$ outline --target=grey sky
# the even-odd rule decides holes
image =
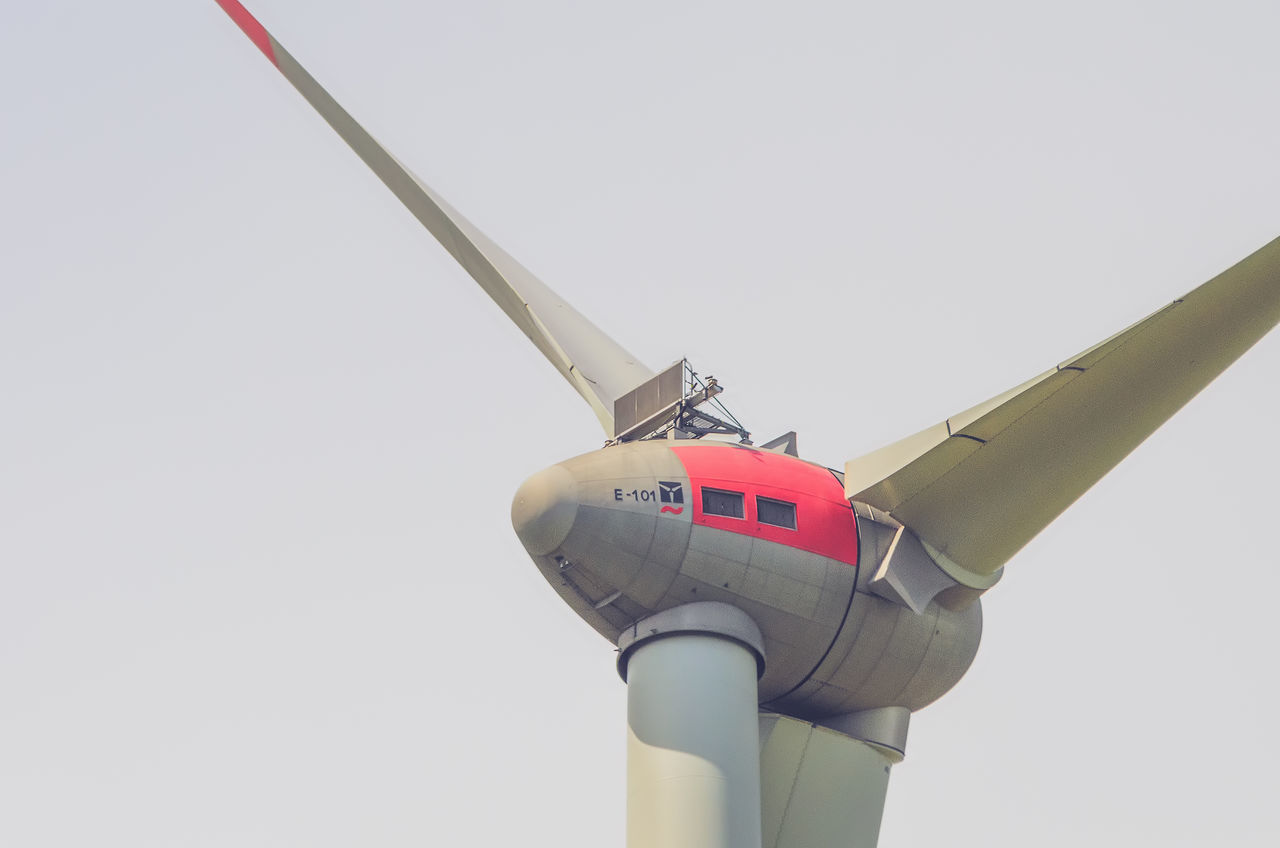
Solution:
[[[508,526],[510,495],[531,472],[601,443],[592,413],[237,30],[213,1],[21,6],[0,27],[0,234],[0,654],[0,844],[22,846],[622,845],[624,691],[610,648],[565,608],[535,570]],[[796,3],[352,2],[251,0],[247,7],[377,137],[489,235],[654,368],[683,355],[729,388],[722,399],[763,440],[794,427],[804,456],[834,466],[1014,385],[1161,306],[1280,234],[1280,64],[1274,3]],[[1268,337],[1011,562],[1004,582],[985,597],[985,642],[966,680],[913,721],[908,759],[893,774],[881,845],[1275,844],[1275,627],[1280,336]]]

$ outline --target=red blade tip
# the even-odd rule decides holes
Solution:
[[[273,64],[277,64],[271,37],[265,29],[244,7],[238,0],[215,0]]]

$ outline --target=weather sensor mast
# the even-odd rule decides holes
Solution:
[[[711,375],[704,382],[692,368],[687,359],[680,359],[661,372],[620,397],[614,403],[614,425],[616,436],[607,443],[611,445],[636,441],[665,438],[680,439],[695,439],[714,434],[737,435],[741,444],[751,445],[750,434],[717,398],[724,390]],[[697,408],[708,403],[720,415],[714,415]]]

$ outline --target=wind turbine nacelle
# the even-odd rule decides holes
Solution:
[[[886,706],[920,709],[952,688],[971,664],[981,635],[981,609],[977,599],[956,610],[932,601],[919,613],[870,591],[876,551],[868,544],[860,567],[859,524],[836,472],[785,454],[722,442],[657,440],[617,445],[568,460],[535,474],[518,489],[512,508],[513,525],[525,548],[556,591],[587,623],[615,644],[625,629],[658,612],[696,601],[719,601],[741,608],[757,623],[765,640],[766,665],[759,686],[761,703],[785,713],[815,719]]]

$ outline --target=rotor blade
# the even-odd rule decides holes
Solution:
[[[902,751],[867,743],[840,730],[774,713],[759,713],[761,790],[762,843],[765,848],[811,848],[815,846],[849,846],[853,848],[873,848],[877,845],[892,765],[902,761]],[[898,708],[905,717],[908,711]]]
[[[216,0],[221,7],[339,135],[463,267],[592,407],[610,439],[614,436],[613,403],[619,397],[651,377],[654,373],[559,297],[453,209],[390,154],[321,87],[237,0]]]
[[[1280,321],[1280,242],[1279,238],[1226,271],[1133,326],[1021,386],[920,433],[846,464],[846,495],[891,514],[937,552],[971,575],[988,577],[1156,429]]]

